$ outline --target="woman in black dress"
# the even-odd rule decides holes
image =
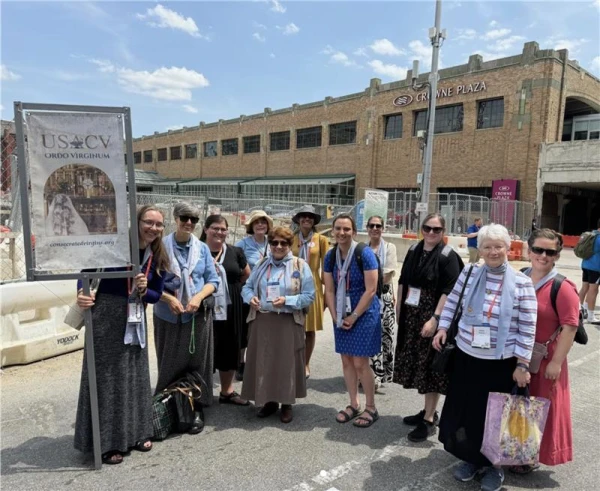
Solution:
[[[221,389],[218,402],[245,406],[249,405],[249,401],[243,399],[233,390],[233,380],[235,372],[239,367],[239,352],[243,344],[242,339],[245,321],[241,293],[242,286],[250,274],[250,269],[243,251],[241,248],[225,244],[228,231],[228,222],[222,215],[210,215],[205,222],[202,234],[200,239],[208,245],[221,281],[219,288],[213,295],[215,299],[215,315],[213,324],[214,340],[214,369],[219,371]]]

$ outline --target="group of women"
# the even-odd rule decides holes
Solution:
[[[356,225],[351,215],[339,214],[332,223],[333,249],[315,227],[321,219],[312,206],[303,207],[293,218],[297,231],[275,226],[264,211],[253,211],[246,224],[247,237],[232,246],[227,244],[228,222],[221,214],[207,217],[200,240],[194,234],[200,211],[185,202],[174,206],[175,232],[163,238],[164,216],[155,206],[143,206],[138,213],[141,273],[132,278],[102,280],[96,292],[88,296],[78,290],[78,306],[92,309],[98,377],[103,462],[117,465],[132,448],[144,452],[152,449],[152,403],[144,316],[131,327],[131,306],[154,303],[154,335],[158,366],[157,393],[187,372],[195,371],[202,379],[202,396],[190,433],[199,433],[205,425],[202,407],[212,404],[213,371],[219,370],[219,403],[246,406],[253,400],[262,419],[280,411],[281,422],[292,422],[295,399],[305,397],[316,331],[323,329],[323,312],[327,306],[333,321],[336,352],[340,354],[349,404],[337,414],[336,421],[369,428],[380,417],[374,400],[377,387],[392,380],[425,396],[421,412],[404,418],[404,423],[415,427],[407,438],[419,443],[438,432],[445,449],[463,461],[454,472],[455,479],[466,482],[481,474],[484,491],[500,489],[505,475],[480,453],[489,392],[511,392],[515,384],[552,401],[539,461],[550,466],[573,460],[567,356],[578,325],[579,300],[574,283],[564,281],[554,308],[549,295],[562,245],[562,236],[548,229],[534,230],[528,241],[531,267],[523,273],[514,271],[506,261],[511,239],[503,226],[491,224],[480,229],[477,246],[485,263],[466,267],[455,251],[444,243],[445,220],[439,213],[427,216],[420,227],[424,238],[410,248],[402,265],[396,297],[392,283],[396,265],[396,247],[382,238],[384,218],[373,216],[367,222],[369,244],[356,243]],[[92,450],[90,400],[84,359],[74,446],[84,452]],[[457,308],[462,310],[457,337],[457,351],[451,376],[436,373],[430,368],[436,350],[440,351]],[[535,376],[528,369],[534,342],[547,343],[550,353]],[[243,381],[241,395],[233,390],[235,372]],[[532,471],[532,466],[519,466],[510,470],[522,474]],[[440,394],[446,396],[441,418],[437,411]],[[363,409],[358,393],[361,385],[366,399]],[[399,324],[394,356],[394,325]]]

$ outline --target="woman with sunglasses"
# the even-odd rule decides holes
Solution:
[[[203,378],[201,404],[206,407],[212,404],[213,396],[213,320],[212,316],[214,300],[211,296],[218,288],[220,283],[211,254],[210,249],[193,234],[199,219],[199,210],[188,203],[180,202],[175,205],[173,212],[177,230],[163,239],[170,261],[170,273],[165,281],[165,288],[160,301],[154,308],[155,345],[157,354],[158,374],[156,394],[188,372],[197,371]],[[189,432],[193,434],[200,433],[204,427],[204,415],[201,407],[195,407],[196,414],[193,425]]]
[[[219,287],[213,295],[215,299],[213,330],[214,330],[214,369],[219,371],[219,375],[221,388],[219,398],[219,403],[243,406],[249,405],[249,401],[242,399],[233,387],[234,374],[239,365],[239,353],[241,348],[245,322],[241,292],[242,286],[250,275],[250,270],[243,252],[240,248],[225,244],[228,232],[228,223],[224,216],[218,215],[211,215],[206,218],[200,240],[208,245],[220,280]]]
[[[322,277],[325,254],[329,248],[328,238],[316,232],[316,225],[321,221],[321,216],[315,212],[315,208],[309,204],[300,209],[292,219],[299,227],[294,236],[292,247],[292,253],[306,261],[311,269],[315,285],[315,300],[311,306],[305,324],[306,335],[305,339],[306,345],[306,378],[310,377],[310,360],[316,343],[316,332],[323,330],[324,297]]]
[[[448,382],[447,376],[432,371],[431,364],[435,353],[431,348],[431,339],[436,331],[447,296],[451,291],[464,265],[459,255],[449,246],[444,245],[445,218],[437,213],[433,213],[426,216],[421,227],[423,239],[409,248],[404,260],[398,285],[398,295],[399,301],[397,307],[398,329],[393,381],[408,389],[417,389],[419,394],[424,394],[424,408],[417,414],[405,417],[402,421],[407,425],[416,427],[407,436],[412,442],[421,442],[435,434],[439,416],[436,410],[440,395],[446,393]]]
[[[357,231],[356,224],[352,216],[348,214],[338,214],[332,224],[336,246],[327,253],[325,260],[325,293],[327,305],[333,319],[334,327],[335,349],[341,356],[344,378],[350,401],[350,404],[336,414],[336,421],[341,424],[346,423],[356,418],[352,425],[362,428],[370,427],[380,418],[375,404],[374,375],[369,363],[369,357],[376,355],[381,349],[380,303],[377,297],[378,264],[376,256],[369,247],[364,247],[361,252],[362,268],[355,259],[357,243],[354,239]],[[358,389],[359,380],[362,385],[366,400],[365,409],[361,411]]]
[[[153,426],[152,419],[152,398],[146,341],[146,331],[145,304],[158,302],[163,291],[165,272],[169,266],[169,261],[161,240],[164,224],[164,218],[161,211],[152,205],[146,205],[138,209],[137,218],[139,238],[139,258],[142,272],[133,278],[108,278],[101,281],[96,292],[88,296],[84,295],[79,280],[78,285],[77,305],[82,309],[92,308],[94,348],[97,370],[97,381],[102,459],[105,464],[120,464],[131,449],[146,452],[152,449]],[[75,448],[83,452],[92,452],[93,446],[90,397],[87,368],[87,356],[84,351],[83,365],[76,419],[74,443]],[[136,301],[141,323],[128,323],[128,302]],[[126,268],[108,268],[104,271],[122,271]]]
[[[433,340],[434,349],[440,351],[447,338],[447,332],[457,309],[461,292],[464,288],[461,304],[462,312],[456,337],[456,347],[450,380],[440,422],[439,440],[444,444],[444,449],[462,461],[452,472],[457,481],[466,482],[481,474],[481,491],[499,491],[505,478],[502,468],[494,466],[481,451],[486,422],[487,404],[490,392],[510,393],[515,386],[524,387],[531,381],[528,367],[532,354],[535,336],[537,305],[535,291],[530,278],[512,268],[507,261],[507,253],[511,244],[511,238],[506,228],[498,224],[491,224],[481,228],[478,234],[478,246],[484,265],[471,265],[463,269],[444,306],[438,330]]]
[[[531,279],[535,288],[538,306],[535,341],[539,343],[548,343],[548,357],[542,360],[538,373],[531,375],[530,395],[548,398],[551,402],[540,450],[539,462],[545,465],[553,466],[573,461],[573,450],[569,377],[568,372],[567,356],[573,344],[579,321],[579,299],[576,285],[568,279],[564,279],[556,298],[556,311],[552,304],[550,294],[554,278],[557,274],[555,266],[563,246],[563,240],[561,234],[549,229],[534,229],[528,240],[531,267],[524,271]],[[526,474],[538,467],[527,465],[511,467],[511,471],[518,474]]]
[[[281,404],[280,420],[284,423],[290,423],[293,418],[292,406],[298,398],[306,398],[305,355],[305,332],[304,327],[306,314],[315,297],[315,289],[311,270],[305,261],[292,255],[291,250],[293,235],[289,228],[277,227],[269,231],[270,254],[256,265],[242,290],[243,301],[250,305],[247,357],[242,393],[244,399],[254,400],[256,405],[262,407],[256,415],[262,419],[275,413]]]
[[[395,244],[383,240],[384,222],[382,216],[373,216],[368,219],[367,228],[369,239],[369,245],[378,258],[383,274],[383,293],[380,298],[381,305],[382,333],[382,345],[380,353],[371,358],[371,367],[375,376],[375,389],[384,384],[392,382],[393,370],[393,356],[394,332],[396,321],[394,291],[392,281],[397,264],[397,254]]]

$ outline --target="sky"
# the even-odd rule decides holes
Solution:
[[[369,86],[370,78],[379,77],[384,83],[404,79],[414,59],[420,60],[422,74],[431,67],[431,46],[427,33],[434,24],[435,1],[283,1],[279,0],[150,2],[101,1],[35,2],[3,0],[0,5],[1,25],[1,119],[13,119],[12,101],[110,106],[130,106],[135,137],[241,116],[259,113],[269,106],[273,110],[358,92]],[[485,61],[521,53],[524,41],[537,41],[541,48],[569,49],[569,57],[600,78],[600,0],[528,1],[443,1],[441,20],[447,36],[441,49],[441,68],[466,63],[471,54],[480,53]]]

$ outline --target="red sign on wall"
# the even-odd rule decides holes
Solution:
[[[492,183],[492,195],[491,218],[492,222],[504,225],[510,232],[515,222],[514,218],[516,200],[518,200],[519,185],[519,181],[514,179],[504,179],[502,180],[494,180]]]

